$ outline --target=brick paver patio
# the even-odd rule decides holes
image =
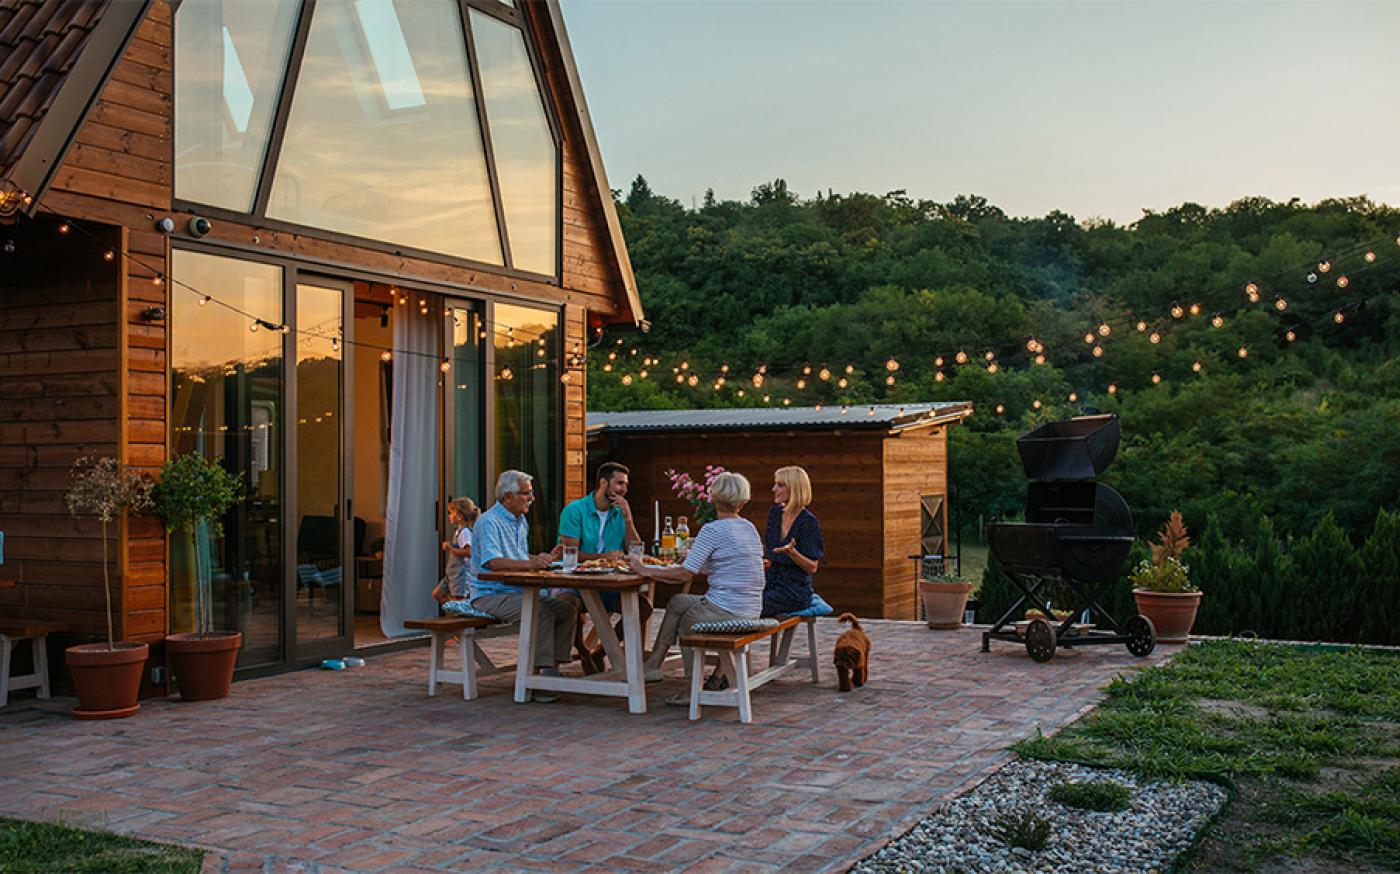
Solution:
[[[754,694],[755,723],[744,727],[731,709],[708,708],[698,724],[661,700],[682,687],[678,678],[649,687],[650,712],[629,716],[624,700],[567,696],[557,704],[513,704],[510,676],[484,678],[478,701],[464,702],[456,685],[425,697],[426,649],[371,658],[365,667],[341,672],[305,671],[238,683],[225,701],[194,704],[154,700],[132,719],[93,723],[70,719],[64,701],[38,702],[22,698],[0,713],[0,814],[89,825],[156,840],[198,845],[215,851],[205,870],[400,871],[495,870],[842,870],[903,831],[952,793],[964,792],[1007,759],[1006,746],[1041,729],[1050,732],[1074,719],[1116,673],[1165,658],[1175,647],[1135,660],[1120,646],[1060,651],[1049,664],[1034,664],[1020,647],[999,643],[983,655],[977,631],[933,632],[916,623],[868,622],[875,649],[870,686],[838,695],[828,657],[838,627],[826,619],[820,625],[827,683],[816,688],[794,672]],[[512,638],[490,642],[493,653],[512,652]]]

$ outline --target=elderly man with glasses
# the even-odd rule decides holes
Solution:
[[[515,469],[500,474],[495,489],[496,503],[478,519],[473,530],[472,577],[471,605],[505,622],[516,622],[521,618],[523,595],[517,586],[481,579],[484,571],[540,570],[547,568],[561,553],[562,546],[549,553],[530,554],[528,548],[529,525],[526,516],[535,498],[531,476]],[[577,620],[577,607],[568,601],[552,597],[541,597],[535,619],[535,662],[541,673],[558,675],[558,666],[569,661]],[[546,703],[558,700],[557,694],[535,690],[531,700]]]

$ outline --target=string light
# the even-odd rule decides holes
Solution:
[[[984,359],[989,362],[993,361],[995,358],[995,354],[993,351],[989,351],[984,354]]]
[[[1099,358],[1103,357],[1104,353],[1104,347],[1099,345],[1095,345],[1092,350],[1092,354],[1095,358]]]
[[[735,394],[739,397],[743,397],[745,396],[745,392],[743,389],[739,389]]]
[[[441,373],[446,373],[450,371],[451,367],[451,363],[448,359],[444,359],[439,365]]]
[[[959,351],[955,357],[955,361],[959,364],[964,364],[968,361],[968,357],[965,351]]]
[[[1296,332],[1292,330],[1288,330],[1285,335],[1288,342],[1294,342],[1297,338]]]
[[[677,384],[683,384],[685,381],[685,376],[680,374],[676,374],[676,380]]]
[[[887,376],[885,381],[888,386],[892,386],[895,385],[896,379],[892,374]]]
[[[1154,331],[1149,337],[1150,342],[1153,344],[1159,344],[1161,341],[1161,336],[1158,332]]]
[[[803,366],[803,375],[807,376],[811,375],[812,369],[810,365]]]
[[[874,406],[869,406],[867,414],[868,416],[873,417],[876,412]]]
[[[1364,260],[1368,263],[1373,263],[1376,259],[1376,253],[1373,251],[1368,251],[1365,253]]]
[[[937,356],[934,360],[935,367],[942,367],[944,363],[944,360],[942,356]]]
[[[206,306],[212,299],[209,295],[204,295],[198,300],[198,305],[202,307]]]
[[[887,360],[885,365],[887,370],[893,372],[898,370],[900,366],[898,362],[892,357]]]
[[[1034,361],[1036,365],[1044,365],[1047,361],[1046,357],[1042,354],[1036,354]]]
[[[1203,364],[1199,361],[1195,361],[1192,365],[1193,372],[1200,373],[1203,368]]]
[[[1037,410],[1041,409],[1042,403],[1040,399],[1035,399],[1032,403],[1032,407]]]
[[[163,277],[158,274],[153,276],[151,282],[153,286],[157,287],[161,287],[164,282]]]
[[[1346,288],[1349,284],[1349,278],[1345,275],[1341,275],[1336,279],[1336,284],[1338,288]]]
[[[798,379],[796,382],[796,387],[800,390],[804,390],[806,387],[806,379]]]
[[[996,413],[999,415],[1004,413],[1005,409],[1004,404],[997,404],[995,408]]]
[[[59,234],[65,235],[68,234],[72,227],[66,222],[60,224],[57,229]]]
[[[1158,373],[1154,372],[1151,377],[1151,380],[1154,385],[1162,383],[1162,376]]]
[[[1174,302],[1170,311],[1173,318],[1181,318],[1184,314],[1183,308],[1178,304]]]
[[[935,373],[934,377],[935,381],[939,382],[943,382],[946,378],[944,372],[940,370]]]
[[[613,365],[610,363],[605,363],[602,368],[604,372],[611,372],[613,369]]]
[[[1106,337],[1110,335],[1112,330],[1110,326],[1105,322],[1098,327],[1098,330],[1100,336]]]
[[[840,411],[841,416],[847,415],[849,408],[847,405],[843,404]]]
[[[340,341],[338,337],[333,337],[331,340],[331,347],[333,352],[340,352]]]
[[[1318,277],[1316,273],[1311,272],[1307,274],[1306,279],[1309,284],[1313,284],[1317,282]]]
[[[649,373],[647,369],[643,368],[645,369],[640,370],[638,376],[643,379],[648,378]]]
[[[683,361],[680,366],[681,371],[688,371],[690,366],[688,361]]]
[[[765,394],[764,396],[763,394],[763,402],[766,403],[770,402],[770,395]]]
[[[687,379],[687,383],[692,387],[697,386],[699,381],[698,376],[691,374]]]
[[[1116,384],[1112,383],[1108,385],[1107,390],[1110,395],[1116,395],[1118,388]]]
[[[831,373],[829,369],[825,367],[822,367],[818,374],[819,378],[823,381],[829,381],[831,377]]]
[[[633,384],[633,378],[631,374],[624,374],[621,378],[621,383],[626,386],[629,386]]]
[[[820,411],[822,408],[822,404],[818,403],[814,406],[814,411]]]
[[[290,333],[290,324],[284,323],[277,327],[279,332],[284,335]]]
[[[1147,331],[1147,322],[1140,320],[1136,324],[1136,330],[1140,333]]]
[[[789,406],[791,402],[790,398],[785,397],[783,400],[783,405],[785,406]]]
[[[848,363],[843,371],[848,375],[852,375],[855,369],[853,365]]]
[[[1197,303],[1192,303],[1189,309],[1190,314],[1194,316],[1199,315],[1201,311],[1201,306]]]
[[[1252,282],[1246,284],[1245,289],[1246,294],[1250,302],[1256,303],[1260,300],[1259,288],[1257,284]]]
[[[990,364],[986,367],[988,374],[994,374],[998,372],[999,366],[994,362]]]
[[[561,374],[560,378],[560,382],[566,385],[571,382],[571,374],[566,371]]]
[[[716,380],[716,387],[723,387],[726,383],[726,378],[722,376]]]
[[[1242,345],[1237,351],[1238,357],[1242,359],[1247,358],[1249,353],[1247,347]]]
[[[846,378],[842,377],[837,382],[838,387],[843,389],[849,386],[849,382]]]
[[[1084,342],[1087,344],[1091,344],[1095,342],[1095,336],[1093,332],[1087,332],[1084,336]]]
[[[508,381],[513,379],[513,373],[509,367],[505,367],[501,372],[500,379]]]
[[[1334,322],[1338,324],[1343,324],[1345,317],[1342,311],[1338,310],[1335,314],[1333,318]]]
[[[763,384],[764,380],[764,376],[760,373],[756,374],[752,377],[752,383],[755,388],[761,388]]]
[[[115,252],[112,250],[106,250],[103,254],[104,261],[111,262],[115,259]]]
[[[1275,300],[1275,305],[1276,309],[1281,312],[1286,310],[1288,306],[1286,299],[1281,297]]]
[[[1224,321],[1223,316],[1217,313],[1213,316],[1212,321],[1212,326],[1216,328],[1220,328],[1224,326]]]
[[[1331,263],[1327,260],[1323,260],[1318,263],[1318,271],[1321,273],[1326,273],[1330,271],[1331,267]]]
[[[1068,395],[1068,401],[1071,403],[1077,402],[1078,396],[1076,392],[1070,392]]]

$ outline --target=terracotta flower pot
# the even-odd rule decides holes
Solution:
[[[72,712],[75,717],[87,719],[111,719],[129,716],[139,710],[138,698],[143,672],[149,649],[147,643],[116,642],[112,650],[104,643],[83,644],[66,648],[65,661],[73,678],[79,702]]]
[[[929,628],[940,630],[956,629],[961,627],[968,597],[972,589],[972,582],[934,582],[919,580],[919,590],[925,608],[926,618]]]
[[[229,695],[233,672],[242,640],[242,633],[234,631],[182,633],[167,636],[164,642],[172,663],[172,673],[177,683],[182,700],[189,701],[215,700]]]
[[[1150,619],[1156,631],[1156,638],[1159,643],[1182,643],[1186,641],[1195,619],[1203,592],[1172,593],[1158,592],[1142,589],[1133,589],[1139,613]]]

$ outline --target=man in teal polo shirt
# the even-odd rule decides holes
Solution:
[[[594,492],[565,506],[560,516],[559,541],[563,546],[577,547],[580,562],[601,557],[623,557],[628,543],[641,542],[627,498],[629,479],[628,467],[616,462],[606,462],[598,468]],[[594,651],[584,646],[581,626],[575,643],[581,654],[589,655],[596,664],[590,667],[587,657],[583,661],[585,668],[601,666],[602,649]],[[612,613],[621,613],[620,593],[615,592],[600,592],[605,608]],[[644,624],[653,610],[647,598],[642,598],[640,619]],[[576,590],[567,590],[560,596],[578,598]],[[621,636],[621,622],[616,631]]]

